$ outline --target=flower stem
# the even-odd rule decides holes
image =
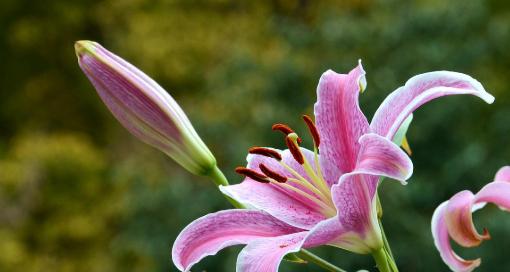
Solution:
[[[392,252],[388,241],[382,224],[382,216],[383,214],[382,207],[379,196],[377,194],[377,208],[378,222],[381,232],[381,234],[383,242],[383,246],[381,250],[384,254],[385,255],[386,261],[389,266],[391,272],[398,272],[398,268],[395,262],[394,257]]]
[[[306,261],[313,263],[326,270],[332,272],[348,272],[345,270],[341,269],[316,255],[304,249],[300,249],[302,250],[295,254],[300,258]]]
[[[210,172],[208,176],[212,179],[215,184],[219,186],[228,186],[229,184],[228,180],[227,179],[221,170],[216,166],[215,166],[213,170]],[[242,209],[247,207],[237,201],[226,195],[224,195],[227,200],[236,208]]]
[[[376,251],[372,252],[372,255],[376,263],[376,265],[379,271],[382,272],[390,272],[393,270],[390,270],[390,265],[388,261],[388,256],[384,248],[384,247]]]
[[[386,261],[389,266],[391,272],[398,272],[398,268],[396,264],[390,247],[380,220],[379,219],[379,224],[381,228],[381,230],[383,241],[383,246],[381,250],[385,255]]]
[[[221,170],[216,166],[211,170],[213,171],[210,171],[208,176],[212,179],[215,184],[219,186],[220,185],[226,186],[230,184],[229,183],[227,179]]]

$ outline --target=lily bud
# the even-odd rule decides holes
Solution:
[[[102,100],[120,123],[130,132],[144,142],[160,150],[165,153],[190,172],[199,175],[210,175],[216,168],[216,160],[208,148],[197,134],[190,121],[176,101],[159,85],[144,73],[124,60],[104,48],[98,43],[90,41],[77,41],[75,45],[76,54],[81,68],[93,85]]]

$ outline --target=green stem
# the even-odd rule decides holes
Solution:
[[[387,239],[383,227],[382,229],[382,224],[380,220],[379,219],[379,224],[381,228],[381,230],[383,241],[383,247],[382,249],[386,255],[386,258],[392,272],[398,272],[398,268],[395,262],[394,257],[393,255]]]
[[[210,172],[208,176],[213,180],[216,185],[221,186],[228,186],[229,184],[228,180],[227,179],[221,170],[216,166],[215,166],[213,170]],[[230,197],[224,194],[224,197],[236,208],[242,209],[247,207],[242,204],[238,202]]]
[[[320,267],[328,271],[333,272],[348,272],[330,263],[316,255],[304,249],[303,249],[297,253],[296,254],[298,257],[306,261],[314,263]]]
[[[227,179],[221,170],[220,170],[216,165],[208,175],[212,179],[215,184],[219,186],[221,185],[225,186],[229,185],[229,183]]]
[[[380,199],[378,195],[376,195],[377,199],[377,206],[378,222],[381,232],[381,234],[383,242],[383,246],[382,250],[383,252],[386,256],[386,260],[391,269],[390,271],[394,272],[398,272],[398,268],[395,262],[393,254],[386,236],[382,223],[382,217],[383,213],[382,210],[382,206],[380,202]]]
[[[390,265],[388,261],[388,256],[384,248],[379,249],[379,250],[372,252],[372,255],[376,263],[376,265],[379,271],[382,272],[392,272],[390,268]]]

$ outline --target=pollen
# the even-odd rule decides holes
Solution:
[[[276,160],[281,161],[282,159],[282,158],[279,152],[275,150],[269,148],[259,147],[253,147],[248,150],[248,152],[251,154],[255,154],[264,156],[276,159]]]
[[[295,133],[290,133],[285,139],[286,144],[289,150],[294,158],[299,164],[303,165],[305,161],[302,153],[300,150],[298,145],[296,141],[298,141],[295,139],[299,139]]]
[[[286,135],[286,136],[292,133],[295,133],[288,125],[280,123],[279,123],[272,125],[272,130],[277,131],[279,131]],[[298,139],[298,143],[301,143],[302,141],[299,137]]]
[[[320,137],[317,128],[314,123],[311,117],[307,115],[303,115],[302,117],[304,121],[308,127],[311,135],[314,141],[315,146],[318,147],[319,147],[320,143]]]
[[[235,172],[241,175],[243,175],[256,181],[263,183],[268,183],[270,182],[268,178],[264,175],[253,170],[243,167],[237,167],[235,170]]]
[[[259,166],[260,170],[267,176],[270,178],[271,178],[278,182],[283,183],[287,181],[287,177],[281,175],[270,169],[265,165],[262,162]]]

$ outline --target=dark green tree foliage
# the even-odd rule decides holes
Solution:
[[[227,0],[205,1],[32,1],[2,0],[0,4],[0,229],[0,271],[176,271],[169,258],[171,245],[180,230],[195,218],[229,206],[209,181],[191,176],[162,154],[140,143],[119,126],[99,100],[92,87],[78,68],[73,49],[73,41],[81,39],[96,40],[141,68],[163,85],[183,107],[233,183],[242,179],[228,170],[245,163],[246,149],[254,144],[284,148],[281,136],[270,131],[274,122],[286,122],[304,135],[306,130],[299,117],[303,113],[312,114],[316,85],[321,74],[327,68],[346,73],[361,58],[367,72],[368,88],[361,98],[361,107],[372,113],[386,95],[415,74],[433,70],[453,70],[469,74],[478,79],[497,99],[491,107],[472,97],[456,97],[434,102],[417,112],[408,136],[414,152],[415,173],[407,187],[387,180],[381,188],[386,230],[402,271],[446,271],[433,244],[430,232],[430,218],[435,207],[461,189],[477,190],[490,180],[501,165],[510,164],[510,98],[507,80],[510,73],[510,4],[504,1],[447,1],[433,0],[411,1],[387,1],[349,0],[339,4],[332,1],[239,1]],[[463,250],[464,256],[483,256],[481,271],[504,271],[510,264],[504,247],[510,242],[510,215],[489,208],[476,215],[477,225],[488,227],[495,239],[474,250]],[[324,248],[316,252],[350,271],[363,268],[374,270],[372,258]],[[196,267],[196,271],[233,271],[238,249],[227,249],[215,257],[206,259]],[[321,271],[315,266],[284,263],[281,271]]]

